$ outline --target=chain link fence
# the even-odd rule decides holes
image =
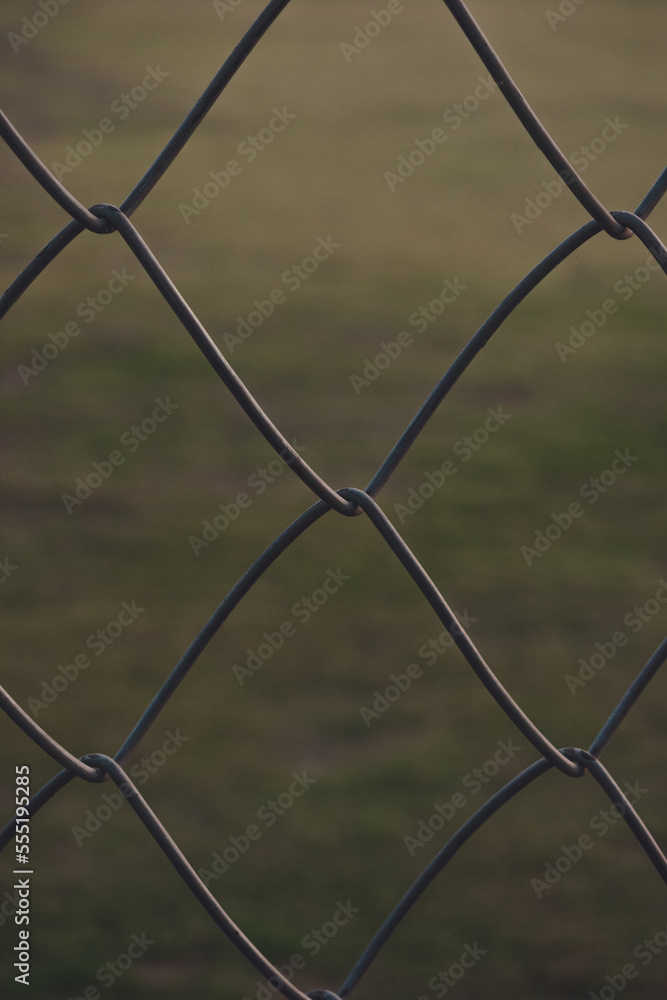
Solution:
[[[452,388],[513,311],[543,280],[588,242],[600,235],[621,242],[634,236],[644,244],[660,268],[667,273],[667,248],[646,222],[667,190],[667,169],[661,174],[634,211],[610,211],[586,184],[537,117],[462,0],[445,0],[444,4],[524,128],[527,141],[536,144],[561,182],[586,210],[591,220],[565,239],[520,281],[475,333],[434,388],[364,489],[353,487],[338,489],[320,476],[268,416],[233,369],[130,219],[152,191],[252,51],[290,1],[271,0],[234,50],[149,169],[118,208],[110,204],[82,205],[41,161],[5,115],[0,112],[0,134],[22,165],[72,219],[15,278],[0,300],[0,316],[5,315],[45,268],[84,231],[123,240],[222,382],[259,432],[295,475],[311,490],[315,502],[275,539],[239,579],[187,649],[114,756],[94,752],[78,758],[24,711],[9,691],[0,687],[0,706],[29,739],[62,768],[1,831],[0,845],[5,848],[38,811],[74,779],[93,783],[112,782],[212,920],[253,967],[289,1000],[344,998],[352,994],[369,967],[422,894],[464,844],[512,798],[554,768],[568,778],[594,780],[613,803],[659,876],[667,883],[667,858],[627,795],[599,759],[667,657],[667,638],[641,668],[589,747],[557,747],[523,710],[513,693],[507,690],[477,649],[446,600],[378,503],[379,494]],[[436,854],[388,916],[339,987],[305,994],[265,957],[211,893],[131,779],[125,765],[200,656],[246,593],[301,535],[327,514],[346,518],[367,517],[402,568],[422,594],[480,682],[538,754],[538,759],[509,781],[471,816]]]

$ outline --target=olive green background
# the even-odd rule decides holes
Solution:
[[[364,487],[434,384],[491,310],[532,267],[588,217],[567,191],[519,233],[512,221],[555,175],[496,92],[455,129],[455,111],[488,75],[441,1],[410,0],[360,53],[341,50],[384,4],[293,0],[135,216],[136,227],[267,413],[333,488]],[[203,868],[252,825],[262,834],[210,887],[245,932],[278,965],[301,953],[298,987],[337,989],[371,935],[448,835],[506,780],[538,757],[451,648],[430,664],[419,652],[443,628],[370,522],[327,514],[279,559],[231,616],[138,748],[129,766],[141,768],[173,732],[186,740],[140,787],[194,867]],[[190,641],[244,570],[314,498],[288,469],[259,492],[257,478],[275,456],[216,377],[117,234],[83,234],[42,274],[1,324],[0,559],[18,568],[0,585],[2,682],[24,708],[79,654],[91,662],[36,721],[74,753],[114,753]],[[470,620],[470,637],[524,710],[557,746],[587,746],[666,630],[663,605],[635,632],[624,618],[654,598],[665,575],[664,276],[655,273],[630,296],[620,290],[648,258],[645,247],[600,235],[558,268],[506,322],[438,411],[377,499],[452,605]],[[429,982],[477,944],[486,953],[451,992],[457,997],[568,1000],[596,993],[630,961],[638,970],[623,995],[652,1000],[665,982],[667,954],[644,965],[632,951],[667,926],[665,886],[621,822],[599,834],[607,800],[590,777],[574,781],[552,771],[511,802],[468,843],[405,920],[356,990],[359,998],[435,998]],[[62,180],[84,205],[122,202],[264,5],[244,0],[231,11],[175,0],[68,4],[16,53],[7,38],[38,5],[5,0],[0,15],[2,108],[46,164],[58,162],[106,117],[115,128]],[[103,997],[256,998],[259,978],[215,927],[125,805],[79,845],[72,830],[102,805],[102,788],[74,781],[32,820],[32,1000],[68,1000],[96,986]],[[542,0],[473,0],[471,8],[531,104],[567,155],[592,144],[610,118],[628,125],[582,175],[608,208],[633,210],[664,167],[664,45],[667,11],[657,0],[588,0],[551,27]],[[660,843],[666,843],[664,676],[658,675],[603,757],[616,779],[645,788],[638,808]],[[0,265],[3,288],[68,219],[7,149],[0,150]],[[14,767],[29,763],[35,789],[58,770],[7,718],[0,722],[1,814],[11,816]],[[530,568],[520,551],[575,501],[585,512]],[[585,833],[595,846],[539,899],[530,884]],[[360,712],[413,662],[423,671],[395,704],[367,727]],[[448,138],[392,193],[385,175],[438,127]],[[357,394],[350,379],[405,329],[413,340],[381,375]],[[467,800],[444,829],[411,855],[404,839],[457,794]],[[125,461],[69,514],[61,496],[118,450]],[[395,507],[448,460],[458,471],[402,524]],[[287,621],[295,633],[241,686],[233,670]],[[77,319],[82,332],[25,385],[19,368]],[[555,349],[610,298],[619,309],[563,363]],[[234,158],[243,169],[187,224],[180,209]],[[133,601],[145,611],[98,657],[86,641]],[[277,288],[284,294],[272,315],[233,353],[227,336]],[[574,694],[566,681],[621,629],[629,641]],[[196,556],[189,540],[241,493],[252,501]],[[638,460],[592,505],[580,491],[627,449]],[[126,951],[134,933],[155,943],[112,985],[95,974]],[[282,277],[311,254],[320,237],[341,245],[295,290]],[[466,289],[420,332],[408,318],[439,295],[446,278]],[[124,270],[133,279],[91,323],[76,310]],[[303,941],[348,902],[359,910],[316,955]],[[296,116],[252,161],[238,149],[284,109]],[[307,622],[293,608],[339,571],[350,577]],[[316,782],[270,825],[259,813],[304,773]],[[490,408],[510,416],[466,462],[456,444],[485,424]],[[7,919],[0,930],[3,995],[20,996],[10,970],[17,928]],[[481,788],[466,776],[493,758],[501,740],[521,748]],[[125,116],[114,110],[151,69],[169,75]],[[158,398],[178,406],[142,443],[131,430],[151,415]],[[12,883],[10,850],[0,860],[3,893]],[[660,205],[649,222],[664,235],[666,210]]]

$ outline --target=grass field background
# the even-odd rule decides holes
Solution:
[[[455,128],[456,106],[474,94],[486,72],[442,2],[410,0],[359,53],[342,49],[384,4],[293,0],[132,220],[187,300],[275,423],[333,488],[364,487],[441,374],[504,295],[587,216],[567,191],[518,232],[513,220],[554,176],[496,91]],[[262,835],[209,887],[241,927],[276,965],[302,954],[298,987],[336,989],[377,926],[449,834],[507,779],[538,758],[453,649],[429,663],[420,651],[443,628],[368,520],[327,514],[281,557],[234,612],[136,751],[131,767],[161,748],[171,732],[185,741],[140,789],[196,868],[205,868],[252,824]],[[313,498],[289,469],[263,475],[274,454],[215,376],[118,236],[82,234],[39,278],[3,321],[0,345],[1,469],[0,558],[15,568],[1,585],[2,682],[25,709],[78,654],[91,664],[36,719],[75,754],[115,752],[185,648],[239,576]],[[556,270],[506,322],[437,412],[378,499],[454,609],[471,620],[470,636],[521,706],[557,746],[586,746],[665,633],[666,608],[658,601],[636,627],[633,609],[655,599],[665,575],[664,275],[629,284],[649,254],[637,239],[619,243],[601,234]],[[460,999],[584,1000],[631,962],[639,973],[624,988],[629,1000],[655,998],[667,975],[667,951],[644,963],[632,952],[667,927],[666,889],[622,822],[600,832],[607,801],[594,782],[549,773],[509,804],[460,852],[405,920],[358,988],[358,997],[413,998],[444,995],[429,984],[470,946],[486,953],[450,992]],[[9,39],[39,7],[6,0],[0,13],[2,107],[45,163],[59,162],[106,118],[115,126],[62,180],[83,204],[121,203],[264,5],[257,0],[224,6],[176,0],[67,5],[16,52]],[[202,911],[126,805],[89,837],[74,836],[108,789],[73,781],[32,821],[33,1000],[78,998],[94,987],[103,997],[262,999],[257,976]],[[582,175],[608,208],[633,210],[664,167],[664,45],[667,11],[657,0],[589,0],[551,26],[543,0],[475,0],[470,7],[528,99],[567,155],[601,136],[608,118],[625,126]],[[666,844],[664,676],[659,675],[603,757],[616,779],[643,788],[639,809],[660,843]],[[0,276],[3,288],[67,220],[8,150],[1,149]],[[57,767],[6,719],[0,722],[0,803],[10,817],[15,765],[29,764],[36,789]],[[585,513],[529,567],[520,549],[577,500]],[[539,899],[530,882],[587,832],[595,846]],[[423,671],[398,702],[367,726],[359,711],[413,662]],[[414,339],[386,370],[357,393],[350,379],[405,329]],[[448,138],[393,192],[385,175],[438,127]],[[125,461],[70,514],[62,497],[119,449]],[[286,621],[295,633],[241,686],[233,671]],[[442,831],[411,854],[405,840],[457,793],[466,800]],[[609,299],[619,308],[563,363],[556,348]],[[628,639],[593,678],[572,692],[566,681],[621,629]],[[242,168],[207,207],[185,220],[182,208],[234,158]],[[637,459],[593,504],[581,496],[581,487],[610,467],[617,450]],[[124,602],[145,609],[100,656],[86,640],[117,618]],[[449,459],[458,471],[415,513],[401,514],[410,494]],[[251,502],[196,555],[192,539],[242,492]],[[271,824],[258,812],[305,772],[315,783]],[[421,332],[408,319],[440,294],[446,279],[463,291]],[[348,901],[358,911],[317,953],[304,941]],[[81,330],[38,374],[24,374],[48,340],[77,320]],[[329,571],[349,578],[309,620],[294,607],[321,587]],[[276,310],[240,345],[231,341],[239,322],[279,289]],[[134,933],[154,942],[120,978],[96,975],[126,951]],[[274,119],[276,110],[295,116],[252,160],[238,149]],[[489,408],[508,418],[467,461],[458,443],[485,423]],[[17,928],[6,918],[1,929],[3,991],[22,996],[10,970]],[[88,324],[77,308],[108,286],[115,270],[127,284]],[[469,775],[494,757],[500,740],[519,748],[478,790]],[[287,280],[321,240],[338,245],[307,280]],[[130,430],[152,415],[157,400],[170,401],[174,412],[142,441]],[[153,69],[163,81],[122,118],[124,99]],[[12,888],[12,853],[0,862],[3,890]],[[664,236],[666,210],[659,206],[649,221]]]

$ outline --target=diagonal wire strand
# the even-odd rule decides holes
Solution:
[[[310,468],[294,447],[270,420],[228,362],[130,221],[114,206],[97,206],[97,211],[113,223],[159,291],[192,338],[210,365],[248,416],[273,448],[287,464],[317,496],[338,512],[349,515],[355,513],[354,505],[346,501]]]
[[[479,679],[506,714],[538,751],[557,768],[571,777],[580,777],[583,773],[583,768],[567,757],[551,743],[523,711],[499,681],[459,623],[449,606],[415,556],[375,501],[359,490],[349,489],[344,493],[359,504],[419,588]]]
[[[86,229],[105,233],[109,231],[92,212],[81,205],[42,162],[0,109],[0,135],[41,185],[66,212],[74,219],[50,241],[23,270],[0,298],[0,319],[44,269],[68,243]],[[187,142],[243,63],[290,0],[271,0],[241,40],[153,163],[122,203],[121,210],[129,217],[152,190]]]
[[[291,984],[281,971],[272,965],[233,921],[207,887],[180,850],[165,828],[131,780],[116,761],[102,754],[89,755],[89,760],[111,777],[135,813],[188,887],[209,915],[237,949],[253,966],[258,972],[279,985],[278,990],[290,1000],[306,1000],[306,995]]]
[[[462,0],[443,0],[471,44],[499,87],[501,92],[517,117],[539,149],[592,218],[610,235],[617,239],[626,239],[630,234],[608,211],[591,191],[560,149],[530,106]]]

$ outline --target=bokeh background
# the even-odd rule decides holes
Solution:
[[[520,231],[513,220],[554,176],[496,91],[455,128],[456,108],[487,74],[442,2],[408,0],[362,51],[343,49],[385,4],[293,0],[132,220],[207,328],[277,425],[333,487],[364,486],[436,381],[498,301],[553,247],[587,219],[567,191]],[[169,731],[187,738],[141,789],[195,867],[205,868],[253,823],[262,834],[210,887],[239,924],[277,965],[303,955],[300,988],[337,987],[377,926],[449,834],[506,780],[537,758],[453,649],[429,663],[418,651],[443,629],[369,522],[328,514],[282,556],[232,615],[134,754],[133,766],[162,747]],[[2,682],[26,709],[78,654],[92,662],[36,719],[74,753],[114,753],[185,648],[239,575],[313,499],[289,469],[256,486],[274,456],[203,359],[118,236],[76,238],[2,322],[0,556],[15,568],[1,585]],[[558,746],[586,746],[665,632],[666,611],[655,596],[667,571],[664,555],[664,276],[654,273],[629,296],[613,287],[646,263],[644,246],[597,236],[546,280],[503,326],[429,424],[378,499],[455,609],[473,620],[470,636],[524,709]],[[435,997],[434,978],[476,945],[486,953],[455,987],[458,998],[568,999],[598,994],[628,961],[638,968],[626,996],[654,999],[667,976],[667,955],[659,949],[646,966],[632,952],[666,927],[665,887],[621,822],[599,834],[607,800],[592,780],[571,781],[552,771],[507,806],[465,847],[415,907],[358,988],[358,997]],[[83,204],[121,203],[262,8],[262,1],[68,3],[15,52],[10,39],[40,7],[4,0],[0,14],[2,107],[47,165],[58,162],[106,117],[115,127],[62,179]],[[32,998],[42,1000],[87,996],[264,999],[256,975],[202,911],[126,805],[83,840],[72,831],[102,804],[100,787],[74,781],[33,820]],[[608,208],[634,210],[664,166],[664,50],[667,10],[658,0],[606,0],[547,6],[543,0],[474,0],[470,7],[538,114],[568,155],[600,136],[608,116],[627,125],[583,175]],[[657,676],[603,758],[617,779],[643,788],[640,811],[659,841],[666,843],[664,676]],[[68,220],[6,148],[2,149],[0,265],[3,287]],[[58,768],[6,719],[0,722],[3,818],[11,816],[14,766],[29,763],[35,788]],[[586,512],[530,567],[520,550],[575,500]],[[412,662],[424,671],[397,703],[367,726],[359,712]],[[539,899],[530,883],[586,832],[595,846]],[[414,341],[377,379],[356,393],[350,378],[404,329]],[[393,192],[385,175],[439,126],[448,139]],[[119,447],[126,461],[69,514],[62,497]],[[233,670],[286,620],[296,632],[241,686]],[[608,298],[619,308],[565,363],[556,349]],[[399,516],[410,492],[449,458],[459,469],[415,514]],[[459,792],[467,802],[432,840],[411,852],[405,839]],[[233,158],[243,167],[205,209],[185,220],[181,208]],[[465,463],[453,448],[500,406],[511,418]],[[321,586],[329,570],[350,578],[308,622],[299,621],[293,606]],[[610,466],[617,448],[638,458],[593,505],[580,488]],[[629,639],[591,679],[573,692],[566,681],[621,629]],[[145,610],[98,656],[87,641],[132,601]],[[20,377],[38,350],[76,319],[82,331],[38,374]],[[239,346],[226,337],[276,288],[285,294],[273,313]],[[252,502],[195,555],[192,539],[243,491]],[[408,318],[439,295],[446,278],[466,289],[419,333]],[[311,254],[320,237],[340,245],[296,290],[282,276]],[[168,397],[178,409],[134,450],[121,438]],[[124,270],[133,280],[88,324],[76,309]],[[316,782],[270,825],[258,812],[290,787],[295,771]],[[238,147],[268,125],[276,108],[296,117],[251,161]],[[126,951],[134,933],[154,942],[121,978],[100,979],[96,973]],[[303,940],[348,902],[358,911],[317,953]],[[477,792],[468,775],[494,757],[500,739],[520,748]],[[11,967],[16,928],[7,917],[1,929],[3,995],[14,995]],[[124,116],[120,107],[152,68],[163,81]],[[12,887],[12,855],[1,861],[3,891]],[[653,599],[639,629],[626,617]],[[650,221],[664,235],[666,213],[661,205]]]

